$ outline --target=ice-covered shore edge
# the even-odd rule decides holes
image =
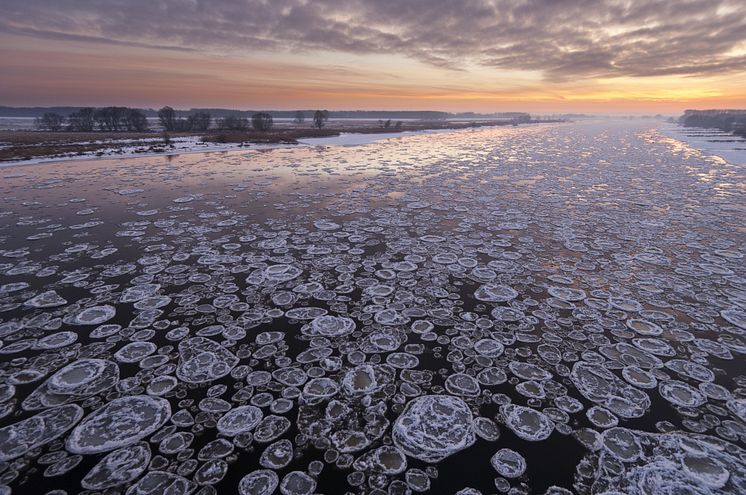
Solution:
[[[732,134],[715,129],[684,127],[678,124],[670,123],[663,123],[658,130],[665,136],[681,142],[707,156],[715,156],[733,165],[746,165],[746,140]]]
[[[44,156],[28,159],[0,161],[0,169],[12,167],[45,163],[120,158],[164,156],[174,156],[183,154],[262,150],[284,148],[310,146],[355,146],[369,144],[379,141],[415,135],[439,133],[469,132],[474,129],[428,129],[421,130],[385,133],[357,133],[353,132],[345,133],[335,136],[300,139],[297,144],[283,143],[262,144],[258,143],[204,143],[199,138],[194,136],[172,139],[172,147],[164,151],[143,151],[143,147],[153,143],[147,141],[135,142],[132,146],[99,150],[67,156]]]

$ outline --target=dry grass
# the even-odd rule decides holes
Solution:
[[[158,139],[162,138],[162,132],[57,132],[35,131],[0,131],[0,143],[9,143],[13,145],[36,145],[60,143],[64,144],[77,143],[88,143],[96,141],[128,140],[151,139]],[[187,132],[185,133],[168,133],[172,137],[189,136],[197,134]]]
[[[212,131],[205,135],[201,138],[203,142],[220,143],[244,143],[248,142],[257,143],[286,143],[295,144],[300,139],[312,137],[326,137],[339,135],[341,131],[333,129],[293,128],[278,128],[270,131],[263,132],[251,130],[247,131]]]
[[[131,132],[50,132],[25,131],[0,131],[0,160],[21,160],[42,157],[56,157],[78,155],[94,152],[105,149],[117,154],[117,149],[132,146],[134,143],[123,143],[117,141],[126,140],[138,140],[147,139],[162,140],[162,134],[157,132],[145,132],[141,133]],[[192,133],[174,133],[170,137],[188,136],[193,135]],[[142,146],[157,145],[157,141],[152,143],[148,142],[142,142]]]
[[[350,124],[342,127],[336,126],[319,129],[310,127],[276,127],[270,131],[262,132],[253,130],[243,131],[211,131],[202,137],[202,142],[219,143],[287,143],[296,144],[300,139],[337,136],[343,133],[375,134],[440,129],[456,129],[487,126],[506,125],[500,122],[485,122],[465,123],[441,121],[404,123],[401,127],[390,127],[372,126],[368,123],[361,125]]]

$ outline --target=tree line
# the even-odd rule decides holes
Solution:
[[[46,112],[35,120],[35,127],[40,130],[56,132],[65,130],[75,132],[90,132],[95,130],[115,132],[120,131],[127,131],[142,132],[148,129],[147,117],[142,110],[133,108],[112,106],[99,108],[87,107],[72,113],[66,117],[54,112]]]
[[[726,132],[732,132],[737,135],[746,137],[746,110],[686,110],[684,114],[680,119],[680,123],[686,127],[716,128]]]
[[[54,132],[66,131],[73,132],[91,132],[95,130],[111,132],[127,131],[132,132],[143,132],[149,130],[147,116],[142,110],[134,108],[112,106],[99,108],[87,107],[65,116],[55,112],[46,112],[35,120],[35,129]],[[238,114],[230,115],[214,120],[209,112],[199,111],[184,117],[177,117],[177,111],[168,105],[157,110],[158,122],[165,132],[205,132],[213,126],[217,129],[232,131],[246,131],[251,128],[263,132],[271,130],[274,124],[272,115],[267,112],[257,112],[249,119]],[[329,117],[328,110],[316,110],[313,115],[312,126],[320,129],[324,127]],[[294,123],[302,125],[305,121],[305,114],[302,110],[295,113]]]

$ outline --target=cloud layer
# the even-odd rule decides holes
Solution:
[[[638,77],[672,75],[711,75],[746,71],[746,3],[741,0],[304,0],[4,0],[0,31],[53,39],[212,52],[251,53],[255,51],[300,52],[326,51],[353,54],[396,54],[436,66],[457,70],[470,64],[505,69],[537,71],[547,80],[605,77]]]

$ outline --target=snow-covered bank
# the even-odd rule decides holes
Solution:
[[[739,165],[746,165],[746,139],[716,129],[712,129],[685,127],[675,124],[667,123],[660,126],[660,131],[666,136],[680,141],[695,149],[699,150],[707,155],[714,155],[732,164]]]

